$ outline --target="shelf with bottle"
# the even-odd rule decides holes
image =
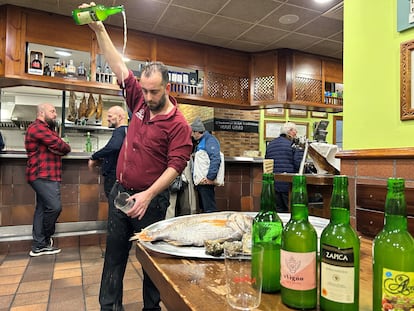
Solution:
[[[343,105],[343,84],[341,83],[329,82],[325,82],[324,101],[325,104],[334,105]]]
[[[88,75],[90,68],[90,53],[88,52],[78,51],[55,46],[51,46],[29,42],[28,42],[26,47],[27,51],[27,63],[28,61],[27,73],[60,78],[66,78],[89,81],[90,79]]]

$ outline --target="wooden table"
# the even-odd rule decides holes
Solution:
[[[169,311],[227,311],[234,310],[226,302],[225,291],[224,268],[224,260],[187,259],[170,256],[152,252],[147,250],[139,243],[137,243],[136,252],[136,257],[149,275],[160,291],[162,301]],[[365,238],[361,238],[360,284],[360,311],[372,311],[372,265],[371,256],[372,240]],[[261,304],[257,310],[264,311],[276,310],[280,311],[289,310],[294,310],[282,304],[280,294],[263,294]]]
[[[323,199],[323,206],[322,206],[315,204],[309,204],[309,215],[311,215],[326,218],[330,218],[330,205],[331,197],[333,186],[333,181],[334,175],[328,175],[330,174],[323,175],[305,174],[306,178],[308,195],[309,199],[313,194],[317,193],[321,194]],[[274,176],[275,181],[280,181],[292,183],[293,177],[296,174],[290,173],[275,173]]]

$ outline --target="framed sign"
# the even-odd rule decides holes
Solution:
[[[285,109],[283,108],[273,108],[269,109],[265,109],[265,116],[285,116]]]
[[[289,109],[289,117],[293,117],[306,118],[307,116],[307,110],[301,110],[293,109]]]
[[[271,140],[279,136],[280,134],[280,130],[281,126],[286,122],[282,121],[284,122],[270,121],[266,121],[265,119],[264,124],[264,136],[265,140]]]
[[[306,122],[295,122],[297,130],[297,136],[300,137],[308,137],[308,123]]]
[[[414,95],[413,85],[414,75],[414,71],[412,71],[414,59],[414,40],[412,40],[407,42],[401,43],[400,48],[400,118],[402,121],[407,120],[414,120],[414,101],[413,97]]]
[[[328,118],[328,113],[326,112],[312,111],[311,113],[311,117],[318,118]]]

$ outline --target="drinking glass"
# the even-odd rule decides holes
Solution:
[[[135,203],[135,200],[126,201],[131,196],[126,192],[121,192],[115,197],[114,201],[115,207],[126,213],[130,210]]]
[[[260,305],[261,298],[262,282],[263,248],[260,246],[254,246],[252,249],[252,255],[237,251],[235,251],[225,247],[224,250],[225,270],[227,291],[226,298],[229,305],[233,308],[247,311],[256,308]],[[252,257],[256,259],[252,264]],[[256,252],[255,256],[251,256]]]

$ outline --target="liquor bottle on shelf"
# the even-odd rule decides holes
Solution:
[[[404,190],[405,186],[405,181],[401,178],[389,178],[387,182],[388,187],[385,204],[385,210],[384,227],[375,238],[373,242],[373,311],[388,310],[414,310],[414,240],[407,228],[407,209]]]
[[[72,11],[72,16],[76,24],[81,25],[87,24],[93,22],[99,21],[103,21],[110,16],[124,11],[124,7],[123,5],[108,7],[103,6],[105,5],[95,5],[97,6],[92,6],[85,8],[78,8]]]
[[[67,75],[72,76],[74,76],[76,73],[76,66],[75,68],[72,58],[70,61],[69,59],[69,64],[67,66]]]
[[[87,76],[86,75],[86,69],[84,65],[84,62],[80,62],[80,64],[77,69],[77,72],[78,76],[83,77]]]
[[[296,309],[311,309],[316,308],[317,302],[317,234],[313,226],[308,219],[308,199],[306,181],[305,175],[293,175],[291,199],[291,217],[289,221],[285,226],[282,233],[281,262],[281,296],[283,304]]]
[[[252,246],[258,245],[263,247],[263,280],[262,291],[268,293],[280,291],[280,253],[283,224],[276,211],[273,166],[273,160],[266,159],[263,164],[264,166],[262,181],[262,185],[260,207],[260,211],[253,220],[252,231]],[[254,270],[256,258],[252,257],[252,265]]]
[[[87,134],[85,146],[85,151],[88,152],[92,152],[92,146],[90,132],[87,132]]]
[[[34,58],[31,63],[31,68],[36,69],[42,69],[42,64],[39,58],[39,54],[36,53],[34,56]]]
[[[330,211],[331,211],[330,223],[323,229],[320,239],[320,310],[325,311],[331,310],[340,311],[359,311],[359,287],[360,253],[360,241],[356,232],[352,227],[350,223],[350,208],[348,188],[348,180],[347,176],[337,175],[334,180]]]

